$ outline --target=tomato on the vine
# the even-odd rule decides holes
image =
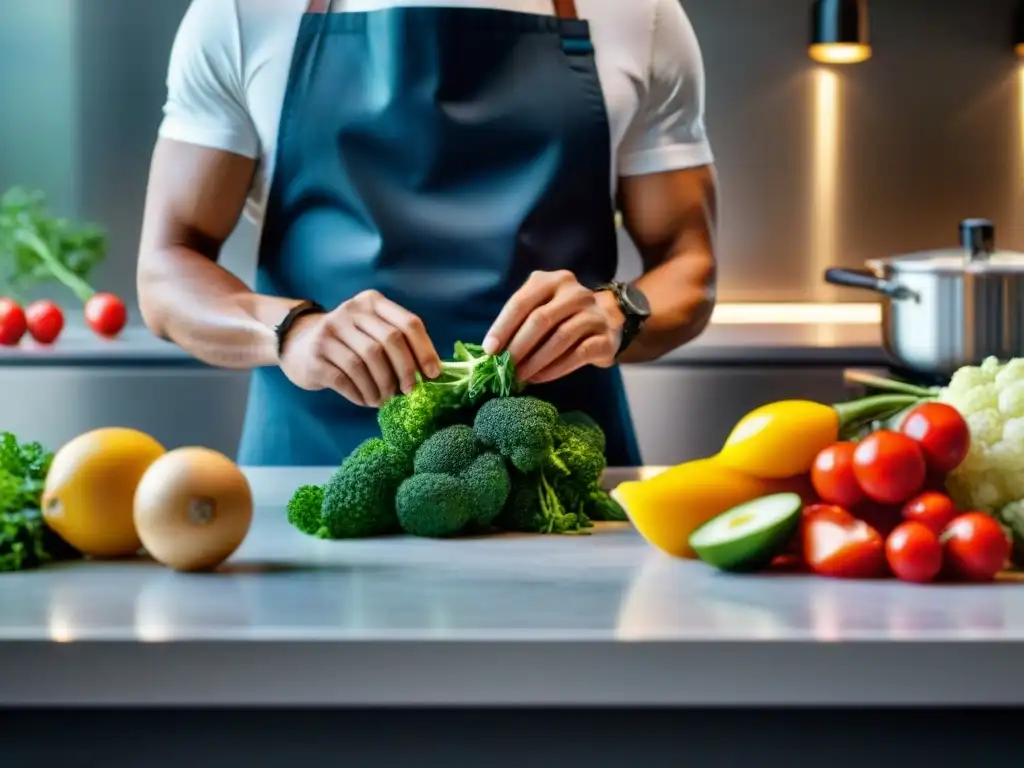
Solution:
[[[816,457],[811,470],[811,481],[815,491],[822,501],[848,508],[855,506],[864,499],[864,493],[858,483],[853,470],[853,456],[857,445],[852,442],[839,442],[823,449]]]
[[[955,408],[943,402],[928,402],[914,408],[901,423],[900,431],[920,445],[929,469],[941,473],[947,473],[957,468],[965,459],[969,452],[971,440],[969,427],[965,420]]]
[[[942,536],[946,561],[953,574],[969,581],[991,581],[1007,565],[1013,545],[1001,525],[992,518],[980,512],[969,512],[959,516],[952,521]]]
[[[905,582],[926,583],[933,581],[941,571],[943,563],[943,547],[937,534],[924,524],[912,521],[903,523],[896,527],[888,537],[885,546],[887,562],[894,575]]]
[[[2,298],[0,302],[0,345],[9,346],[16,346],[24,335],[27,329],[27,319],[24,311],[18,303],[8,298]]]
[[[61,310],[55,303],[45,300],[33,302],[26,310],[26,315],[28,330],[34,340],[41,344],[49,344],[56,340],[64,328],[64,316]]]
[[[925,482],[927,469],[924,455],[916,442],[906,435],[888,430],[879,430],[870,435],[858,444],[853,456],[854,474],[860,486],[868,498],[883,504],[900,504],[918,492]]]
[[[123,301],[115,295],[108,293],[96,293],[85,304],[85,317],[88,324],[97,334],[107,337],[113,337],[119,334],[127,322],[127,310]]]

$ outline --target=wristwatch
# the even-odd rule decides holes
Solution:
[[[275,328],[278,358],[282,356],[284,343],[288,333],[296,321],[307,314],[322,313],[326,311],[324,307],[314,301],[308,300],[304,300],[293,306],[278,325]]]
[[[597,291],[610,291],[615,297],[625,319],[621,335],[620,346],[616,356],[621,355],[636,338],[640,333],[646,321],[651,315],[650,305],[644,293],[633,284],[621,282],[611,282],[598,287]]]

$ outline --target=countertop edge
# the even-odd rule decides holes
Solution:
[[[963,642],[679,641],[666,642],[578,641],[469,642],[453,641],[390,642],[377,640],[330,642],[174,642],[170,643],[13,641],[0,643],[0,706],[187,705],[348,706],[639,706],[1018,705],[1024,703],[1017,642],[985,642],[985,654],[964,653]]]

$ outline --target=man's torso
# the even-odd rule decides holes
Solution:
[[[248,113],[260,142],[258,169],[246,208],[247,215],[257,223],[261,222],[269,184],[273,173],[280,115],[300,20],[309,0],[236,0],[240,84]],[[576,0],[580,16],[590,21],[597,62],[609,118],[613,156],[609,158],[609,183],[613,192],[616,181],[616,155],[628,132],[639,107],[647,81],[656,0]],[[483,7],[538,14],[553,15],[553,3],[549,0],[426,0],[340,0],[334,3],[336,12],[370,11],[393,6],[435,5]]]

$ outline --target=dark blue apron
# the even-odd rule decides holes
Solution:
[[[585,286],[612,280],[618,261],[612,196],[610,129],[587,21],[576,18],[572,1],[555,0],[555,17],[475,8],[403,7],[366,12],[332,12],[328,2],[311,2],[301,21],[280,122],[276,161],[262,232],[256,290],[269,295],[314,300],[329,308],[371,288],[420,316],[441,356],[449,355],[455,340],[479,343],[504,304],[534,270],[571,270]],[[360,441],[379,434],[375,410],[353,405],[332,391],[306,392],[292,385],[277,367],[254,370],[238,461],[245,465],[336,466]],[[607,430],[610,465],[639,465],[640,459],[620,371],[588,367],[558,382],[529,390],[564,409],[585,410]]]

